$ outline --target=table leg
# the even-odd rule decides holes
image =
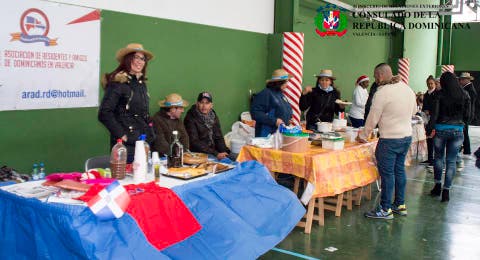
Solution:
[[[362,197],[363,195],[363,191],[364,187],[361,187],[355,190],[356,195],[355,193],[354,195],[354,199],[355,203],[356,206],[360,206],[361,204]]]
[[[306,217],[305,232],[306,234],[310,234],[313,220],[314,210],[315,202],[316,198],[311,198],[308,205],[307,215]]]
[[[365,186],[366,188],[366,198],[367,200],[371,200],[372,198],[372,184],[372,183]]]
[[[318,214],[318,222],[320,226],[324,226],[324,198],[322,197],[320,198],[318,198],[317,206]]]
[[[336,207],[335,214],[336,217],[340,217],[341,215],[341,211],[343,203],[343,199],[344,195],[343,193],[339,194],[338,194]]]
[[[352,210],[353,200],[353,191],[351,190],[346,192],[347,200],[347,205],[346,205],[348,210]]]

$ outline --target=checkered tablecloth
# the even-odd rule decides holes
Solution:
[[[375,181],[378,177],[378,173],[374,161],[374,149],[377,142],[375,141],[364,144],[346,144],[345,149],[336,151],[323,149],[317,146],[310,146],[309,150],[305,153],[294,153],[271,149],[260,148],[248,145],[242,147],[238,157],[237,161],[241,162],[251,160],[256,160],[263,164],[271,171],[291,174],[302,178],[306,180],[315,187],[311,196],[318,197],[324,197],[331,196],[360,187],[364,186]]]

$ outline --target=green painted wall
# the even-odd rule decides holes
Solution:
[[[452,43],[451,54],[451,63],[455,65],[455,71],[462,71],[464,70],[469,71],[480,71],[480,53],[479,49],[480,43],[480,23],[469,23],[470,29],[458,29],[452,30],[452,38],[451,45]]]
[[[410,29],[411,24],[415,28],[414,26],[420,23],[433,23],[438,22],[438,18],[405,18],[404,45],[404,57],[410,58],[409,84],[415,92],[427,90],[425,81],[429,75],[435,75],[436,71],[437,56],[438,30],[436,29]],[[407,0],[406,5],[431,4],[439,5],[439,0]]]
[[[130,42],[140,42],[157,56],[149,65],[148,74],[151,100],[150,109],[152,114],[158,110],[157,101],[172,92],[177,92],[192,103],[200,91],[206,90],[211,91],[214,99],[214,107],[218,112],[225,133],[238,117],[240,112],[248,110],[249,90],[257,91],[263,88],[267,74],[268,36],[264,34],[233,30],[201,25],[113,12],[103,10],[101,30],[101,73],[110,72],[117,66],[114,57],[116,51]],[[108,131],[97,121],[97,108],[85,108],[81,109],[62,109],[23,111],[8,111],[0,112],[0,165],[9,165],[22,172],[30,172],[32,163],[42,161],[46,163],[48,173],[62,171],[75,171],[82,170],[84,161],[89,157],[109,153]],[[100,99],[104,92],[100,90]]]

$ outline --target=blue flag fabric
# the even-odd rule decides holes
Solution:
[[[160,251],[151,246],[132,217],[127,213],[121,218],[101,222],[87,207],[49,203],[43,203],[35,199],[27,199],[0,190],[0,259],[183,259],[254,259],[268,251],[285,238],[305,213],[305,209],[293,193],[275,182],[266,168],[257,162],[251,161],[238,164],[236,168],[212,178],[175,187],[174,190],[192,212],[202,226],[202,230],[185,240]]]

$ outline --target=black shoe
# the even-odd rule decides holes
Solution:
[[[424,160],[426,161],[420,162],[420,164],[429,165],[432,163],[428,160]]]
[[[449,190],[447,189],[443,189],[442,193],[442,197],[441,202],[448,202],[449,200]]]
[[[441,185],[440,183],[436,183],[434,187],[430,192],[430,195],[433,196],[440,196],[441,192]]]

